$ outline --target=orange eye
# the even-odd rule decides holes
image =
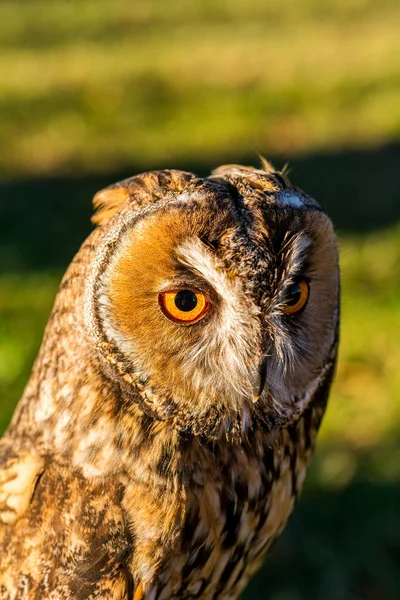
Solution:
[[[188,289],[163,292],[159,294],[159,301],[160,307],[165,316],[176,323],[187,324],[191,324],[203,318],[208,310],[209,304],[205,296],[200,292]]]
[[[302,281],[295,283],[291,286],[289,290],[288,299],[283,307],[283,311],[288,315],[292,315],[297,313],[304,308],[306,304],[309,297],[309,292],[310,290],[309,285],[304,279]]]

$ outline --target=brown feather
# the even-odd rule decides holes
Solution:
[[[125,187],[120,187],[110,186],[96,193],[93,199],[93,206],[96,211],[92,218],[92,222],[96,225],[102,225],[106,222],[120,209],[122,205],[129,197],[129,190]]]

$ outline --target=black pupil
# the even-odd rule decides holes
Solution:
[[[298,282],[297,284],[292,285],[290,289],[288,299],[286,303],[286,305],[291,306],[295,306],[299,301],[301,297],[301,288]]]
[[[175,304],[177,308],[181,311],[186,312],[192,311],[197,305],[198,301],[195,293],[189,290],[180,290],[176,295],[175,300]]]

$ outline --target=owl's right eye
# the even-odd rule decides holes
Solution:
[[[159,304],[162,311],[167,318],[174,322],[189,325],[198,321],[204,317],[209,307],[209,303],[204,294],[196,290],[182,289],[163,292],[159,294]]]

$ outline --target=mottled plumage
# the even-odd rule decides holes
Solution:
[[[112,186],[95,196],[95,229],[86,240],[64,276],[29,383],[0,446],[0,600],[41,599],[103,599],[166,600],[176,599],[235,600],[286,523],[303,483],[327,400],[338,344],[339,292],[336,240],[331,223],[316,202],[291,185],[286,177],[264,162],[262,170],[232,165],[220,168],[205,180],[181,171],[147,172]],[[192,290],[204,295],[206,309],[197,322],[183,324],[169,317],[161,302],[171,290]],[[310,292],[301,310],[289,311],[301,290]]]

